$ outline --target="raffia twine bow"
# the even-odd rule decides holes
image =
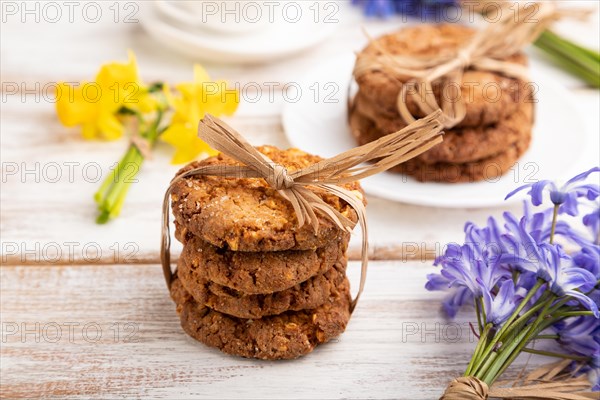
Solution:
[[[581,400],[598,399],[598,392],[589,392],[590,384],[585,376],[574,377],[566,371],[572,360],[563,360],[558,362],[542,366],[533,371],[521,382],[516,381],[510,382],[498,382],[490,388],[486,383],[475,377],[471,376],[456,378],[448,385],[440,400],[485,400],[489,398],[529,400]],[[514,387],[500,387],[508,384]],[[522,386],[515,387],[516,383]]]
[[[164,196],[162,212],[162,226],[161,259],[164,275],[169,289],[173,278],[170,263],[170,243],[171,239],[169,221],[170,194],[175,184],[183,179],[200,175],[208,175],[226,178],[262,178],[292,205],[300,228],[308,222],[317,233],[319,226],[318,212],[330,218],[340,229],[350,232],[356,225],[314,193],[310,188],[318,188],[337,196],[345,201],[356,211],[362,232],[361,263],[361,278],[358,292],[352,303],[353,310],[363,290],[368,262],[368,237],[366,215],[363,201],[350,191],[338,185],[355,181],[379,173],[407,160],[429,149],[442,141],[441,133],[442,125],[439,120],[440,112],[436,112],[414,123],[399,131],[363,146],[355,148],[302,169],[290,172],[285,167],[274,162],[250,145],[239,133],[222,121],[210,115],[206,115],[199,123],[198,132],[199,137],[212,147],[242,164],[241,166],[225,165],[204,166],[189,171],[173,179]]]
[[[496,1],[500,15],[497,21],[487,23],[486,27],[475,34],[469,42],[451,54],[423,57],[394,55],[370,38],[370,43],[377,48],[380,54],[374,55],[362,53],[358,54],[353,74],[356,80],[363,75],[379,70],[403,82],[397,98],[397,109],[402,119],[408,124],[416,120],[406,106],[408,96],[417,97],[416,104],[425,115],[442,108],[444,127],[450,128],[462,121],[466,115],[466,104],[459,92],[457,100],[454,96],[445,96],[443,91],[462,87],[464,71],[468,68],[493,72],[524,81],[529,81],[528,70],[525,66],[501,60],[518,52],[531,43],[553,22],[565,16],[585,17],[589,12],[580,10],[559,9],[552,0],[538,3],[529,2],[524,4],[511,1]],[[440,82],[442,87],[441,106],[433,93],[434,82]]]

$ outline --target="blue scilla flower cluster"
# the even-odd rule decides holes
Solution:
[[[365,15],[383,18],[398,14],[420,17],[425,19],[439,16],[440,12],[448,8],[457,6],[458,1],[452,0],[352,0],[352,3],[363,8]]]
[[[507,212],[501,219],[489,218],[485,226],[467,223],[465,227],[465,244],[450,244],[435,263],[442,271],[428,276],[427,289],[449,291],[442,307],[451,318],[464,306],[475,306],[481,333],[488,327],[490,334],[506,332],[512,329],[532,333],[525,340],[549,339],[556,350],[546,354],[579,361],[578,369],[592,374],[596,390],[600,390],[599,370],[600,366],[600,239],[599,234],[600,212],[599,206],[600,186],[598,182],[600,168],[596,167],[574,177],[562,185],[546,180],[519,187],[506,197],[527,189],[528,199],[524,203],[524,214],[519,217]]]

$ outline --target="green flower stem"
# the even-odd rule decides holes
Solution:
[[[548,30],[542,33],[538,39],[540,43],[555,51],[557,55],[563,56],[565,59],[574,64],[593,73],[598,72],[599,64],[599,55],[588,49],[586,49],[567,40]]]
[[[491,362],[487,363],[485,367],[480,371],[478,371],[477,376],[483,381],[491,386],[496,376],[499,375],[498,371],[499,371],[513,352],[518,348],[521,341],[520,337],[527,338],[528,330],[518,332],[517,337],[512,341],[508,343],[498,351],[493,353],[496,357],[493,358]]]
[[[553,305],[549,311],[549,314],[553,314],[557,311],[569,301],[571,299],[568,297],[563,297],[563,298],[556,302],[555,305]]]
[[[120,173],[111,191],[108,192],[103,203],[104,206],[108,209],[112,209],[116,203],[122,187],[133,181],[132,176],[141,164],[143,158],[137,147],[130,145],[123,162],[119,166]],[[126,174],[126,176],[122,176],[125,170],[129,168],[132,165],[134,165],[134,173],[130,174]]]
[[[482,354],[481,358],[476,362],[474,370],[477,374],[482,368],[485,364],[487,358],[492,354],[495,347],[498,343],[501,336],[508,330],[512,323],[518,316],[523,309],[542,285],[545,283],[543,280],[538,279],[536,283],[528,293],[502,327],[490,342]]]
[[[485,323],[487,322],[487,316],[484,303],[483,298],[481,295],[478,299],[479,302],[482,315],[482,322]]]
[[[482,320],[481,315],[481,311],[479,303],[476,298],[474,302],[475,306],[477,319],[478,323],[478,327],[480,335],[482,334],[483,328]]]
[[[600,53],[576,44],[560,36],[549,30],[545,30],[535,42],[535,46],[547,53],[550,58],[568,72],[578,77],[594,87],[600,87]]]
[[[600,85],[600,80],[597,73],[573,59],[572,55],[565,55],[563,50],[558,49],[550,43],[544,42],[539,42],[535,45],[546,52],[553,62],[562,68],[562,69],[586,82],[589,86],[598,88]]]
[[[513,283],[516,285],[521,273],[519,272],[521,271],[513,271],[512,274]]]
[[[555,334],[540,334],[542,335],[538,335],[533,339],[546,339],[555,340],[560,338],[560,336]]]
[[[551,244],[555,243],[554,242],[555,229],[556,229],[558,215],[559,205],[554,205],[553,212],[553,217],[549,242]]]
[[[132,150],[132,155],[125,166],[134,165],[133,173],[128,174],[118,181],[113,190],[106,196],[105,205],[106,209],[109,210],[109,217],[114,217],[118,215],[122,206],[125,196],[128,191],[130,186],[134,182],[138,172],[144,160],[144,158],[135,145],[130,145],[130,150]]]
[[[121,182],[125,166],[129,164],[132,157],[135,151],[134,147],[130,146],[122,158],[117,164],[117,165],[103,182],[99,190],[95,193],[94,198],[98,206],[100,213],[96,220],[97,223],[101,224],[105,223],[109,220],[111,208],[108,203],[108,199],[111,193],[116,193]]]
[[[498,356],[498,352],[494,351],[485,359],[485,363],[478,368],[471,371],[471,375],[478,377],[482,377],[482,376],[489,368],[496,359]]]
[[[488,336],[492,329],[493,325],[487,323],[480,337],[475,349],[474,353],[468,366],[463,376],[468,376],[471,374],[474,364],[475,360],[477,360],[480,353],[485,347],[485,343],[487,342]]]
[[[514,331],[519,331],[529,321],[531,317],[543,307],[546,305],[545,301],[548,296],[545,296],[546,292],[532,307],[521,316],[516,319],[509,328],[507,328],[504,332],[499,338],[499,342],[505,343]]]
[[[570,359],[580,361],[586,361],[590,358],[584,356],[580,356],[568,354],[545,351],[527,348],[523,348],[522,351],[527,353],[546,356],[551,357],[557,358]]]
[[[553,314],[553,317],[557,317],[564,318],[576,316],[592,316],[594,315],[592,311],[567,311],[563,312],[560,312]]]
[[[144,156],[134,144],[130,144],[126,152],[119,162],[102,184],[99,190],[95,193],[94,198],[98,205],[100,213],[95,221],[100,224],[106,223],[110,219],[119,215],[130,187],[138,173],[144,160]],[[155,119],[148,129],[140,135],[148,142],[150,148],[153,148],[156,141],[162,132],[159,127],[163,114],[162,110],[159,110]],[[136,116],[141,121],[140,126],[144,125],[143,117],[137,113]],[[130,166],[133,166],[131,173],[125,174],[126,169]]]
[[[555,298],[553,295],[551,298],[547,300],[544,308],[529,328],[525,330],[525,334],[523,340],[515,340],[506,348],[501,350],[502,354],[492,365],[482,380],[490,385],[505,371],[518,356],[524,347],[547,326],[542,323],[546,317],[547,312]]]
[[[110,174],[103,182],[101,186],[98,190],[94,195],[95,202],[101,203],[103,198],[105,197],[108,191],[114,183],[116,183],[123,170],[124,165],[126,165],[131,156],[132,151],[130,147],[118,163],[116,167],[112,169]]]
[[[122,208],[125,198],[131,184],[132,183],[128,183],[121,188],[120,193],[112,209],[109,214],[109,219],[118,216],[119,213]]]

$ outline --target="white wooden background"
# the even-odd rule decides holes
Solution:
[[[175,82],[191,78],[191,60],[154,43],[137,24],[115,23],[107,9],[112,2],[102,3],[107,16],[94,25],[80,19],[51,23],[5,15],[2,1],[0,150],[2,168],[0,229],[2,253],[0,305],[2,325],[0,387],[2,397],[59,397],[102,398],[127,397],[272,398],[389,398],[422,399],[436,398],[446,382],[463,371],[472,347],[464,315],[457,323],[462,327],[457,336],[456,325],[448,324],[438,312],[441,294],[424,291],[425,275],[433,270],[430,259],[448,242],[460,241],[465,220],[481,222],[508,209],[518,212],[519,206],[487,209],[443,209],[395,203],[370,196],[368,208],[372,259],[366,291],[346,333],[337,342],[324,346],[303,359],[287,362],[259,362],[226,356],[198,344],[183,334],[164,285],[158,261],[161,196],[177,167],[169,164],[169,149],[161,146],[144,166],[137,183],[133,185],[120,218],[104,226],[94,225],[95,206],[91,198],[99,183],[93,180],[97,166],[104,176],[126,147],[125,140],[107,143],[81,141],[77,130],[63,128],[56,120],[53,101],[39,90],[49,82],[91,79],[102,62],[126,59],[126,49],[134,49],[144,79]],[[359,27],[362,23],[373,35],[393,28],[398,22],[361,22],[356,11],[341,20],[334,35],[320,46],[297,57],[271,65],[230,67],[204,64],[214,77],[239,82],[296,82],[313,65],[362,48],[365,40]],[[280,122],[281,101],[243,104],[230,122],[257,144],[287,145]],[[533,64],[570,89],[579,102],[590,129],[600,132],[598,91],[590,89],[546,63],[533,51]],[[561,33],[598,49],[598,12],[586,23],[563,22],[557,27]],[[350,272],[356,283],[358,263],[351,263]],[[355,240],[350,252],[353,259],[358,256]],[[596,1],[578,2],[596,8]]]

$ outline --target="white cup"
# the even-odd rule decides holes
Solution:
[[[177,20],[186,24],[207,29],[215,32],[227,34],[240,34],[263,29],[268,25],[270,16],[269,9],[265,6],[261,0],[198,0],[194,1],[159,1],[159,7],[164,13]]]

